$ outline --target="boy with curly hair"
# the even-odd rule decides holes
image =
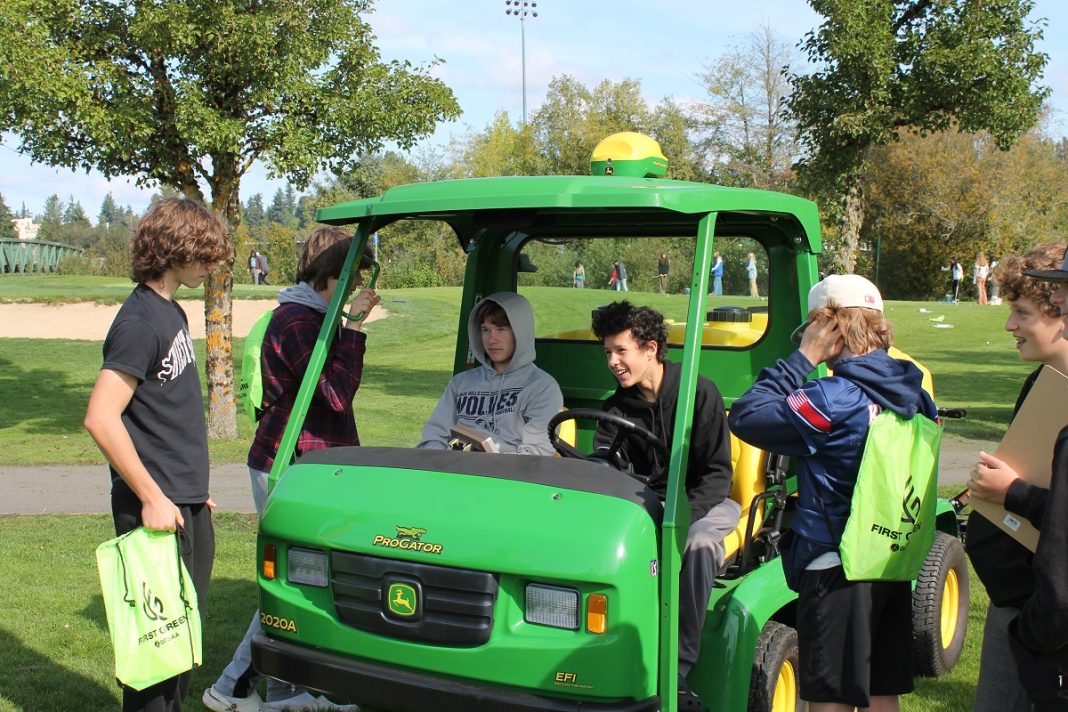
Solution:
[[[678,710],[705,710],[697,695],[690,690],[686,678],[698,658],[709,599],[715,578],[725,564],[724,538],[739,525],[740,505],[729,498],[732,481],[730,439],[723,400],[714,382],[700,375],[697,384],[685,486],[691,512],[680,577],[679,618]],[[681,365],[666,359],[667,329],[662,315],[650,307],[636,307],[624,300],[604,307],[594,313],[592,329],[603,345],[608,367],[619,384],[614,394],[605,401],[603,409],[637,423],[653,433],[671,450],[681,378]],[[656,450],[635,435],[624,439],[620,452],[624,463],[629,464],[635,473],[648,477],[648,486],[665,500],[669,463],[660,459]],[[595,445],[605,447],[615,439],[616,427],[600,423],[595,436]]]
[[[89,399],[84,425],[109,462],[112,482],[111,502],[116,533],[121,535],[143,525],[147,529],[180,532],[182,556],[190,573],[204,614],[215,546],[209,494],[209,464],[203,399],[187,317],[173,297],[181,286],[193,288],[202,284],[217,264],[234,259],[223,222],[207,208],[192,200],[169,198],[156,202],[139,221],[131,245],[132,279],[138,284],[123,304],[109,330],[103,346],[103,364]],[[123,710],[179,710],[192,678],[190,671],[139,691],[123,687]]]

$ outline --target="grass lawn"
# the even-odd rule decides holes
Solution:
[[[65,303],[90,301],[105,304],[121,304],[133,289],[133,283],[126,278],[101,277],[85,275],[28,274],[24,275],[4,275],[0,280],[0,303],[25,302]],[[266,285],[234,284],[233,297],[237,299],[273,299],[279,291],[279,286]],[[183,288],[177,296],[181,299],[203,299],[203,286],[195,289]]]

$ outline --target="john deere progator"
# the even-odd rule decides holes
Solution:
[[[659,308],[670,321],[669,358],[682,364],[681,394],[670,456],[668,499],[662,503],[640,480],[605,464],[582,459],[377,447],[334,448],[293,457],[296,438],[352,279],[351,267],[343,273],[276,461],[258,540],[260,604],[264,632],[254,643],[254,666],[269,676],[384,711],[674,711],[676,703],[678,573],[689,523],[683,484],[697,374],[714,379],[728,406],[751,385],[760,369],[791,352],[790,333],[803,319],[821,245],[816,205],[791,195],[661,179],[666,161],[652,140],[625,134],[599,146],[591,176],[487,178],[398,186],[379,197],[320,209],[318,221],[355,228],[350,266],[370,236],[413,222],[434,222],[454,232],[467,268],[457,313],[453,371],[468,368],[467,317],[481,297],[497,291],[519,291],[531,300],[537,320],[537,364],[560,383],[567,409],[552,424],[553,435],[589,453],[595,424],[582,411],[597,410],[615,388],[600,344],[590,332],[590,311],[618,296]],[[688,678],[710,710],[785,712],[799,707],[794,593],[785,585],[777,545],[792,516],[794,483],[789,460],[733,441],[733,496],[743,508],[737,528],[727,541],[728,563],[711,596],[700,660]],[[967,574],[953,510],[940,502],[937,537],[914,591],[915,667],[920,674],[941,675],[955,664],[963,642],[967,611]],[[671,254],[676,294],[660,295],[653,266],[661,251]],[[613,258],[628,263],[630,295],[604,292]],[[726,262],[725,296],[708,297],[714,251]],[[761,296],[751,296],[744,268],[749,253],[756,255]],[[587,290],[571,289],[571,270],[576,260],[585,263]],[[539,268],[543,277],[566,262],[559,285],[535,286]]]

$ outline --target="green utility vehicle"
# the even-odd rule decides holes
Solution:
[[[273,488],[261,521],[258,541],[260,604],[264,634],[254,640],[254,665],[263,674],[377,709],[412,712],[609,710],[632,712],[676,709],[678,573],[690,515],[683,486],[697,374],[714,379],[728,406],[752,384],[761,368],[792,352],[790,333],[805,317],[807,292],[817,279],[816,254],[822,249],[816,205],[785,194],[624,175],[601,160],[602,172],[616,175],[490,178],[398,186],[379,197],[321,209],[319,222],[354,226],[356,236],[271,475]],[[537,321],[537,364],[559,382],[567,408],[552,424],[553,436],[589,453],[596,423],[589,417],[616,388],[600,343],[590,332],[590,311],[620,296],[662,310],[670,324],[668,356],[683,368],[665,503],[634,476],[582,459],[380,447],[333,448],[292,458],[301,424],[352,279],[351,264],[371,234],[412,228],[413,222],[452,230],[467,259],[464,285],[457,311],[454,373],[468,367],[467,318],[481,297],[499,291],[519,291],[531,301]],[[796,501],[790,462],[734,440],[732,497],[742,506],[741,519],[727,542],[728,565],[712,592],[700,659],[688,679],[710,710],[785,712],[799,708],[794,594],[785,584],[777,546]],[[935,545],[914,590],[916,672],[938,676],[954,666],[963,642],[967,613],[968,579],[953,509],[940,502]],[[614,259],[626,259],[632,294],[604,292]],[[660,295],[655,261],[663,251],[671,256],[672,294]],[[708,296],[714,251],[725,259],[724,296]],[[758,262],[758,296],[752,296],[745,266],[750,252]],[[574,263],[584,263],[587,289],[570,288]]]

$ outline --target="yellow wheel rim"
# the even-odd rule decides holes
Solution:
[[[959,610],[959,581],[955,571],[951,568],[947,574],[942,594],[940,616],[941,641],[944,649],[948,649],[954,640]]]
[[[772,712],[796,712],[798,693],[796,672],[792,663],[788,660],[781,665],[776,683],[773,697]]]

